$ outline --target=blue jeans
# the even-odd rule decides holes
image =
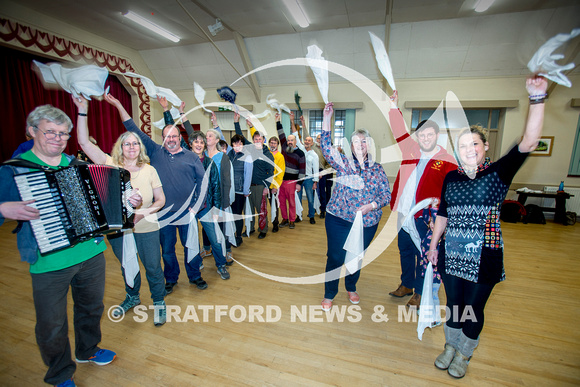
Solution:
[[[101,253],[91,259],[67,268],[56,271],[38,274],[31,274],[33,295],[36,314],[36,338],[43,361],[49,367],[44,379],[46,383],[54,385],[59,384],[71,378],[76,370],[76,363],[72,360],[70,344],[68,335],[67,296],[70,286],[74,305],[75,356],[79,359],[85,360],[94,355],[99,349],[98,345],[101,340],[101,332],[100,323],[104,308],[103,301],[105,282],[105,255]]]
[[[315,214],[314,201],[314,196],[315,192],[313,189],[314,181],[310,178],[309,178],[305,180],[304,179],[300,195],[301,200],[302,198],[302,191],[305,191],[307,197],[308,205],[308,215],[306,215],[310,218],[313,218]]]
[[[325,224],[327,236],[327,256],[326,273],[340,267],[345,263],[346,253],[343,247],[345,242],[352,227],[353,223],[328,213],[326,215]],[[338,292],[339,279],[334,280],[327,280],[325,283],[325,293],[324,298],[333,300]],[[353,274],[350,274],[345,277],[345,287],[347,291],[352,292],[356,291],[356,285],[360,275],[360,269]],[[373,226],[363,228],[364,246],[365,250],[369,246],[378,228],[378,224]]]
[[[189,225],[187,223],[183,225],[168,225],[161,228],[159,233],[162,253],[162,257],[164,262],[164,275],[167,283],[176,283],[179,277],[180,269],[175,250],[175,246],[177,242],[177,233],[178,231],[181,243],[184,248],[184,264],[188,276],[190,280],[198,278],[190,275],[194,269],[194,261],[195,259],[188,263],[187,260],[187,249],[185,246],[187,239]],[[201,260],[197,266],[197,270],[199,273],[199,266]]]
[[[400,254],[400,260],[402,273],[401,276],[401,282],[403,286],[411,289],[415,289],[415,293],[422,294],[423,280],[421,273],[421,268],[420,261],[422,255],[413,242],[410,235],[405,230],[401,228],[398,234],[398,246]],[[427,232],[427,225],[420,219],[415,219],[415,224],[418,232],[421,239],[424,239]]]
[[[202,228],[202,234],[203,246],[204,250],[209,251],[211,248],[211,242],[205,230],[205,228]],[[225,236],[226,225],[225,222],[219,222],[220,229],[222,233]],[[227,238],[226,236],[226,242],[225,240],[226,248],[226,252],[231,252],[231,244]]]
[[[163,271],[161,265],[161,257],[159,239],[159,230],[146,233],[134,233],[138,255],[146,271],[146,275],[153,302],[163,301],[166,294],[165,289],[165,280]],[[141,285],[141,276],[140,272],[135,276],[133,289],[126,284],[124,267],[122,267],[123,247],[123,233],[108,235],[108,239],[117,258],[121,264],[122,275],[125,282],[125,287],[126,293],[132,296],[139,296]]]
[[[317,191],[321,205],[320,209],[321,213],[325,213],[327,204],[329,202],[331,195],[331,188],[333,183],[331,179],[334,174],[326,174],[324,175],[320,175],[318,184]],[[323,171],[323,169],[319,169],[319,173]]]

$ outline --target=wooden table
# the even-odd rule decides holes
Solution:
[[[555,199],[556,204],[555,208],[547,207],[540,207],[541,210],[545,212],[555,212],[554,221],[561,224],[567,225],[566,216],[566,200],[574,196],[564,191],[559,191],[555,193],[545,193],[521,192],[515,191],[519,194],[518,198],[518,202],[524,205],[528,197],[535,197],[548,198]]]

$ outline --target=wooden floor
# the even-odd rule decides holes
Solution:
[[[549,386],[580,385],[580,225],[564,226],[552,223],[537,225],[503,224],[506,252],[507,280],[496,287],[488,303],[485,326],[465,379],[457,381],[433,366],[433,362],[444,346],[443,327],[427,329],[421,342],[417,338],[416,323],[399,321],[398,310],[409,298],[395,299],[387,294],[399,284],[400,268],[396,240],[374,261],[364,268],[358,286],[361,301],[359,311],[351,309],[345,314],[356,321],[330,321],[318,310],[323,294],[323,284],[300,285],[283,283],[264,278],[238,264],[231,267],[231,279],[225,282],[219,278],[211,258],[205,260],[204,276],[210,287],[202,292],[188,283],[184,271],[173,293],[166,298],[167,304],[182,309],[163,327],[154,327],[152,321],[137,322],[138,315],[130,311],[122,322],[112,322],[105,314],[102,319],[103,347],[115,350],[119,356],[111,365],[101,367],[86,363],[78,366],[75,379],[79,386],[233,386],[242,385],[263,386],[326,385],[357,386],[498,385]],[[2,341],[0,347],[0,386],[41,386],[46,369],[39,354],[34,335],[35,320],[28,265],[19,261],[15,238],[10,232],[16,224],[8,222],[0,228],[0,244],[3,254],[0,264],[0,296],[3,302],[0,324]],[[260,241],[254,235],[233,253],[235,258],[252,269],[272,275],[288,277],[310,276],[324,272],[326,241],[324,221],[317,218],[317,224],[299,223],[294,230],[285,229]],[[119,263],[108,248],[105,310],[123,300],[124,292]],[[249,315],[241,322],[243,310],[249,313],[252,307],[280,311],[270,317],[271,322],[249,321]],[[340,308],[350,306],[342,282],[334,304]],[[303,323],[292,308],[308,310],[309,304],[315,308]],[[374,322],[373,315],[377,310],[388,315],[388,322]],[[151,305],[146,284],[141,293],[143,304]],[[219,322],[214,310],[220,305],[228,306]],[[72,303],[69,296],[70,337],[72,341]],[[212,308],[204,319],[203,307]],[[381,222],[380,231],[388,216],[388,211]],[[439,295],[444,302],[445,296],[442,289]]]

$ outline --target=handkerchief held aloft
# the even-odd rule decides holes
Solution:
[[[560,54],[553,54],[553,52],[566,42],[580,35],[580,28],[576,28],[569,34],[559,34],[551,38],[539,48],[528,63],[528,68],[532,73],[536,73],[559,84],[567,87],[571,87],[571,83],[567,77],[561,72],[573,69],[575,66],[573,62],[562,66],[557,64],[556,60],[564,59],[564,55]]]
[[[387,81],[392,90],[395,91],[396,87],[392,71],[392,67],[387,53],[383,42],[376,35],[369,31],[370,36],[372,45],[375,53],[375,57],[380,71]]]
[[[328,78],[328,63],[322,56],[322,51],[317,45],[312,45],[307,48],[308,50],[306,57],[308,63],[312,70],[318,85],[320,93],[326,105],[328,103],[328,89],[329,85]]]
[[[176,122],[180,119],[181,115],[178,109],[173,106],[170,110],[170,113],[174,121]],[[160,129],[162,129],[166,126],[165,121],[163,118],[153,123],[154,126]]]
[[[194,82],[194,95],[199,104],[201,105],[202,109],[209,113],[212,113],[212,111],[208,109],[204,106],[204,101],[206,92],[205,91],[197,82]]]
[[[348,236],[343,247],[345,251],[346,249],[345,264],[346,268],[349,274],[355,274],[360,268],[360,263],[364,257],[364,234],[362,213],[359,209],[356,214],[356,216]]]
[[[105,92],[105,83],[109,73],[106,69],[93,65],[89,65],[71,68],[66,68],[58,63],[43,64],[37,61],[33,60],[33,64],[37,67],[39,75],[46,85],[57,85],[67,92],[71,94],[77,99],[82,94],[86,99],[91,100],[90,96],[102,96]]]
[[[282,109],[283,110],[289,114],[290,114],[290,110],[286,105],[282,104],[279,103],[277,99],[274,98],[275,94],[269,94],[266,99],[266,103],[273,109],[278,111],[278,114],[281,114]]]
[[[180,106],[182,102],[180,98],[170,89],[156,86],[150,79],[144,76],[131,72],[127,72],[122,75],[136,78],[140,78],[148,96],[151,98],[156,99],[158,95],[166,98],[169,102],[175,106]]]

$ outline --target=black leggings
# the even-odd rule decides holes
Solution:
[[[463,333],[470,339],[477,339],[483,328],[484,320],[484,311],[485,305],[493,289],[494,284],[479,284],[442,272],[442,278],[445,288],[447,299],[447,325],[452,328],[462,329]],[[466,310],[470,306],[472,310]]]

